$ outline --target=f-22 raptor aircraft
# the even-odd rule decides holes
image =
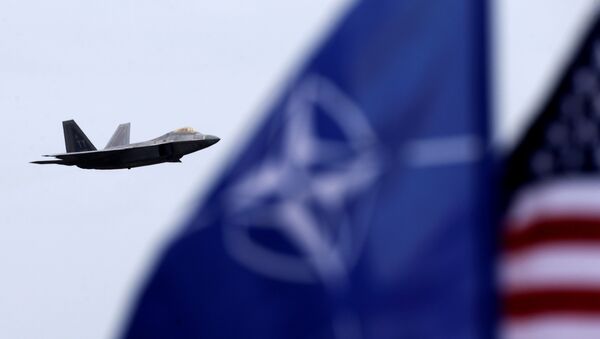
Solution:
[[[130,144],[130,123],[119,125],[104,150],[97,150],[74,120],[62,121],[66,148],[67,153],[48,155],[43,156],[58,158],[52,160],[32,161],[36,164],[55,164],[80,167],[86,169],[120,169],[137,167],[167,162],[179,162],[183,156],[197,151],[217,143],[220,139],[215,136],[202,134],[188,127],[175,130],[152,140]]]

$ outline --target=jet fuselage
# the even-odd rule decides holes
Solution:
[[[67,153],[48,155],[44,156],[57,158],[54,160],[36,161],[32,163],[41,164],[57,164],[78,167],[88,169],[118,169],[131,168],[156,164],[166,162],[178,162],[184,156],[210,146],[219,141],[218,137],[199,133],[190,128],[182,128],[148,141],[129,144],[129,124],[120,125],[107,146],[102,150],[97,150],[73,120],[63,122]]]

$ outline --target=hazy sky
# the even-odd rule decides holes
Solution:
[[[494,7],[494,83],[495,133],[498,144],[505,148],[509,148],[517,142],[524,129],[530,122],[536,111],[546,98],[547,92],[553,88],[564,67],[580,42],[581,34],[586,31],[600,4],[598,0],[494,0]]]
[[[137,290],[146,267],[153,262],[154,250],[186,215],[186,206],[199,197],[204,186],[216,175],[224,160],[231,156],[281,83],[344,2],[316,0],[292,2],[275,0],[247,1],[133,1],[115,0],[94,2],[73,0],[35,1],[0,1],[0,123],[3,142],[0,211],[0,338],[95,339],[111,337],[122,318],[131,292]],[[64,151],[64,142],[61,121],[74,118],[97,147],[104,147],[117,125],[124,122],[132,122],[131,141],[147,140],[182,126],[192,126],[201,132],[221,136],[221,143],[183,159],[183,164],[173,164],[119,171],[88,171],[69,167],[31,165],[29,161],[39,159],[39,155]]]
[[[95,339],[112,337],[121,323],[132,292],[136,291],[148,266],[154,261],[155,250],[187,215],[187,207],[202,195],[203,190],[242,143],[285,79],[350,2],[346,0],[261,1],[151,1],[113,0],[90,3],[72,0],[37,1],[7,0],[0,2],[0,121],[3,149],[0,182],[0,338]],[[511,145],[557,73],[596,2],[592,0],[507,0],[495,4],[496,52],[497,137],[500,145]],[[121,171],[89,171],[71,167],[30,165],[41,154],[61,152],[64,148],[61,120],[74,118],[98,148],[104,146],[119,123],[132,122],[132,141],[147,140],[184,125],[223,138],[217,145],[184,158],[182,164],[168,164]]]

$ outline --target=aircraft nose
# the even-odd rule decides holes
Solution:
[[[219,137],[211,135],[205,135],[204,141],[205,140],[206,140],[210,142],[210,145],[212,145],[218,142],[220,139]]]

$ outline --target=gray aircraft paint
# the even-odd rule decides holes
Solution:
[[[197,132],[190,128],[181,128],[151,140],[137,143],[129,143],[130,133],[130,123],[120,124],[106,146],[103,150],[97,150],[74,120],[63,121],[63,129],[67,153],[63,153],[43,156],[57,158],[50,160],[33,161],[34,164],[57,164],[78,167],[88,169],[120,169],[144,166],[167,162],[178,162],[184,156],[210,146],[219,141],[218,137]]]
[[[119,147],[117,146],[122,146],[130,144],[130,129],[131,123],[126,123],[118,126],[117,130],[116,130],[111,138],[105,147],[105,149]]]

